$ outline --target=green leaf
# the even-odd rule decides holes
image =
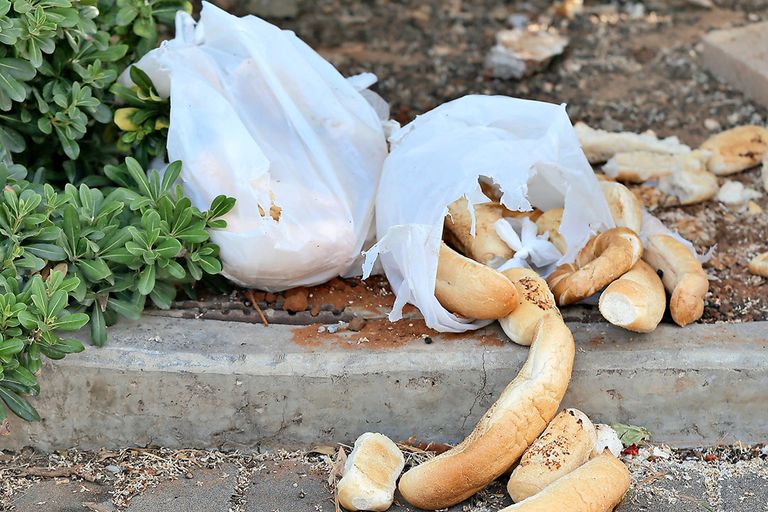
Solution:
[[[82,260],[77,262],[76,264],[79,270],[83,272],[84,276],[91,282],[97,282],[106,279],[112,275],[112,272],[109,266],[103,259],[99,258],[91,260]]]
[[[638,445],[643,441],[651,439],[651,433],[643,427],[636,426],[617,423],[610,426],[616,431],[616,432],[624,447],[627,447],[633,445]]]
[[[143,307],[143,303],[140,303],[122,300],[110,297],[108,300],[108,307],[123,317],[133,320],[139,320],[140,318]]]
[[[52,324],[52,328],[67,331],[73,331],[78,330],[85,326],[89,320],[89,315],[82,313],[75,313],[60,317]]]
[[[141,273],[137,285],[137,290],[143,295],[147,295],[151,292],[155,285],[155,276],[156,270],[154,265],[148,265]]]
[[[26,421],[36,421],[40,420],[40,417],[36,410],[23,398],[14,392],[3,387],[1,382],[0,384],[0,398],[14,414]]]
[[[223,216],[234,208],[236,202],[235,198],[219,195],[213,201],[208,211],[208,219],[214,219]]]
[[[154,250],[160,257],[165,258],[174,258],[181,252],[182,248],[182,244],[175,239],[171,238],[166,238],[157,245]]]
[[[160,309],[170,309],[172,302],[176,295],[176,290],[174,286],[168,283],[158,281],[149,296],[153,303]]]
[[[101,347],[105,345],[107,341],[107,329],[104,316],[100,306],[96,301],[93,306],[91,317],[91,339],[94,345]]]
[[[39,388],[37,381],[33,374],[26,368],[22,366],[18,366],[17,368],[5,371],[1,382],[7,384],[8,382],[12,382],[24,387],[32,389]]]
[[[57,245],[42,243],[38,243],[25,246],[25,249],[36,256],[49,261],[61,261],[66,259],[66,253],[63,248]]]
[[[5,359],[9,358],[14,355],[20,353],[24,348],[24,342],[19,339],[9,339],[11,340],[0,341],[0,358]]]
[[[209,256],[205,256],[200,258],[199,262],[198,262],[203,271],[209,274],[219,274],[222,270],[222,266],[220,261],[216,258]]]
[[[50,350],[54,350],[63,354],[78,353],[83,351],[84,347],[83,343],[79,340],[75,339],[60,339],[46,348]],[[40,348],[44,348],[44,346]]]
[[[127,5],[118,10],[116,17],[116,21],[118,25],[122,26],[126,26],[130,24],[137,17],[138,13],[138,9],[132,5]]]
[[[18,318],[21,324],[24,328],[29,330],[36,329],[38,325],[38,317],[26,310],[22,311],[18,314]]]

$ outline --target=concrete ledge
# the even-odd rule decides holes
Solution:
[[[349,442],[366,430],[376,430],[401,440],[415,434],[419,439],[454,442],[466,435],[505,385],[516,375],[527,355],[527,349],[506,342],[494,327],[466,336],[434,336],[430,345],[420,338],[378,348],[356,343],[361,333],[345,332],[308,344],[313,328],[284,325],[265,326],[240,323],[147,316],[137,323],[123,322],[110,330],[110,344],[104,349],[89,348],[86,352],[44,367],[42,398],[35,402],[45,419],[33,425],[15,421],[12,435],[3,439],[3,448],[17,449],[28,444],[46,450],[76,446],[85,449],[139,445],[236,448],[288,443]],[[647,426],[658,440],[684,446],[731,442],[765,442],[768,431],[768,321],[748,324],[695,325],[682,329],[664,324],[652,335],[635,335],[604,324],[571,324],[578,345],[573,379],[563,406],[577,406],[598,421],[617,421]]]

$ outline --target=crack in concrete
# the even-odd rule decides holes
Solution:
[[[463,418],[461,429],[462,433],[464,431],[468,418],[471,416],[475,407],[481,398],[485,393],[487,382],[487,373],[485,365],[485,358],[487,351],[484,350],[481,355],[482,375],[482,382],[480,388],[476,394],[475,398],[467,414]]]

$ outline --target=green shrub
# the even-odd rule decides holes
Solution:
[[[42,170],[50,183],[77,182],[83,180],[92,185],[104,184],[106,180],[98,178],[105,163],[117,163],[120,150],[117,144],[120,135],[112,123],[115,100],[109,89],[123,70],[157,45],[159,32],[172,23],[177,10],[191,11],[191,4],[184,0],[0,0],[0,162],[21,164],[35,172]]]
[[[218,274],[221,270],[217,246],[209,241],[208,229],[224,228],[227,224],[220,218],[234,206],[234,199],[218,196],[206,213],[194,208],[176,183],[181,169],[180,161],[171,164],[163,174],[153,170],[148,177],[135,159],[128,158],[122,166],[109,166],[105,173],[122,186],[100,189],[68,184],[59,193],[50,185],[28,180],[20,169],[0,165],[0,187],[4,188],[0,206],[0,256],[3,266],[0,278],[0,399],[14,413],[26,420],[36,420],[38,415],[23,395],[36,395],[39,390],[35,375],[40,369],[41,354],[54,360],[84,349],[81,341],[61,337],[63,332],[80,329],[90,320],[91,341],[100,346],[107,341],[106,327],[114,323],[119,316],[136,319],[141,315],[147,297],[159,308],[169,308],[179,286],[201,279],[204,274]],[[0,403],[0,423],[7,413]]]
[[[177,10],[192,11],[187,0],[0,0],[0,189],[0,259],[3,265],[0,275],[0,434],[8,433],[8,411],[28,421],[40,418],[26,398],[40,393],[38,380],[42,355],[55,360],[84,349],[82,342],[65,336],[89,323],[92,342],[100,346],[107,342],[107,327],[122,317],[138,319],[148,298],[157,307],[168,308],[180,288],[189,291],[196,281],[221,271],[217,245],[210,243],[208,230],[226,227],[221,217],[233,207],[234,199],[218,196],[205,213],[193,207],[176,183],[182,166],[176,161],[163,172],[143,172],[151,157],[165,155],[169,102],[158,97],[147,75],[135,68],[130,71],[135,87],[126,87],[115,82],[120,73],[158,43],[158,37],[173,20]],[[122,158],[131,150],[136,158]]]

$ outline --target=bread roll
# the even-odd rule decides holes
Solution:
[[[429,510],[436,510],[456,504],[480,491],[510,468],[523,452],[544,429],[556,413],[570,379],[574,355],[574,346],[572,334],[560,317],[550,312],[539,321],[527,360],[517,376],[505,389],[499,398],[480,420],[471,434],[458,446],[410,470],[403,475],[399,484],[400,493],[413,506]]]
[[[549,241],[564,255],[567,251],[567,245],[565,240],[559,232],[559,228],[562,220],[563,210],[562,208],[556,208],[547,211],[540,215],[535,222],[537,227],[537,234],[541,235],[547,232]]]
[[[553,296],[545,280],[534,271],[530,269],[514,268],[502,272],[513,284],[517,291],[519,303],[513,312],[506,316],[499,319],[502,329],[512,341],[520,345],[529,346],[532,341],[537,323],[546,313],[551,312],[560,315]]]
[[[642,224],[642,213],[640,204],[632,191],[622,184],[614,182],[602,181],[600,184],[603,194],[609,206],[612,217],[617,227],[626,227],[639,234]]]
[[[507,485],[508,494],[515,502],[519,502],[543,490],[546,486],[577,468],[588,461],[597,441],[596,430],[589,418],[581,411],[574,409],[566,409],[556,416],[543,432],[524,453],[519,464],[512,473]]]
[[[620,227],[611,229],[592,238],[578,254],[574,263],[561,265],[549,277],[547,281],[557,301],[560,306],[571,304],[590,297],[633,267],[641,257],[643,250],[641,241],[635,232],[627,228]]]
[[[768,151],[768,128],[754,125],[746,125],[727,130],[711,137],[701,145],[701,148],[712,152],[708,164],[709,170],[717,175],[729,175],[756,166]]]
[[[749,271],[753,274],[764,277],[768,277],[768,252],[765,252],[758,255],[753,258],[750,262],[748,266]]]
[[[670,310],[673,319],[679,326],[684,326],[697,320],[702,316],[704,307],[704,299],[709,288],[709,282],[700,262],[683,243],[668,235],[654,235],[648,237],[645,248],[644,259],[654,270],[662,272],[662,281],[667,291],[671,292]]]
[[[514,251],[496,234],[495,223],[502,218],[503,207],[499,204],[493,202],[474,205],[475,227],[475,236],[471,234],[472,219],[469,211],[467,199],[463,197],[448,206],[449,215],[445,218],[445,227],[451,241],[462,253],[478,262],[488,265],[500,264],[514,256]]]
[[[585,155],[590,163],[604,162],[618,153],[640,151],[669,154],[675,154],[686,153],[690,151],[689,147],[680,143],[677,137],[671,137],[661,140],[652,132],[647,132],[640,134],[628,132],[609,132],[602,130],[594,129],[579,121],[574,128]]]
[[[716,176],[707,170],[707,162],[711,156],[710,152],[703,150],[697,150],[685,155],[679,156],[682,165],[680,169],[676,170],[673,174],[663,177],[659,181],[659,190],[678,199],[681,205],[688,205],[712,199],[718,193],[719,187]]]
[[[354,449],[346,460],[343,476],[337,486],[337,493],[339,502],[347,511],[386,511],[393,503],[396,482],[404,466],[404,457],[399,448],[388,438],[380,433],[363,433],[355,442]]]
[[[447,246],[445,243],[441,243],[436,280],[435,295],[442,306],[454,313],[469,319],[492,320],[504,317],[513,311],[518,303],[517,293],[513,284],[500,273],[493,269],[461,255]]]
[[[661,321],[666,307],[666,296],[663,283],[654,270],[644,260],[639,260],[632,269],[610,284],[602,293],[599,300],[599,309],[603,317],[611,323],[631,331],[645,333],[653,331]]]
[[[573,471],[550,484],[539,493],[523,501],[502,509],[500,512],[610,512],[620,503],[631,483],[630,473],[622,461],[606,451]]]

